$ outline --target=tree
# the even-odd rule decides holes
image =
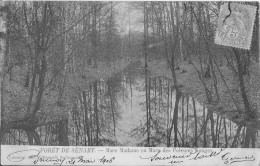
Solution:
[[[5,3],[6,2],[0,2],[0,21],[1,25],[0,32],[0,92],[1,90],[0,97],[0,116],[0,120],[1,123],[2,114],[3,109],[4,111],[3,102],[3,95],[2,97],[3,91],[3,83],[2,85],[4,70],[4,65],[6,50],[6,45],[5,41],[6,39],[6,35],[7,13],[8,8]],[[1,134],[0,141],[2,140],[2,131],[3,133],[1,126],[2,122],[1,124],[0,122]]]
[[[149,100],[149,86],[148,69],[148,54],[147,49],[148,31],[148,13],[147,2],[143,2],[144,7],[143,5],[144,22],[144,49],[145,67],[145,81],[146,103],[146,117],[147,123],[146,121],[147,129],[147,146],[150,146],[150,117]]]

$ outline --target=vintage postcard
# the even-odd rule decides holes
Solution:
[[[3,1],[0,7],[0,39],[1,127],[1,165],[206,165],[245,165],[256,166],[260,165],[260,124],[260,84],[259,49],[259,23],[258,2],[248,2],[180,1]]]

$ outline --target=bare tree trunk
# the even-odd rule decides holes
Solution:
[[[176,103],[174,110],[174,120],[173,118],[174,126],[174,147],[177,147],[178,137],[177,138],[178,128],[178,110],[179,106],[178,108],[179,102],[179,100],[180,98],[182,96],[177,93],[176,94],[176,100],[175,105]],[[172,126],[171,128],[170,132],[171,134]]]
[[[216,147],[216,138],[214,132],[214,123],[213,112],[211,112],[209,113],[211,124],[211,135],[213,144],[213,148]]]
[[[1,123],[2,118],[1,116],[3,112],[1,111],[4,110],[3,103],[3,81],[4,69],[4,65],[6,49],[5,43],[6,39],[7,21],[7,12],[8,8],[7,7],[6,2],[1,1],[0,4],[0,21],[2,25],[2,26],[0,29],[0,92],[0,112],[0,142],[1,144],[3,133],[3,131],[2,127],[4,126],[1,126],[2,122]]]
[[[231,148],[235,148],[236,144],[237,144],[237,140],[240,134],[240,132],[243,126],[241,125],[239,125],[239,128],[238,126],[237,131],[234,137],[234,139],[232,143]]]
[[[154,105],[155,113],[157,113],[157,80],[155,76],[154,81],[154,94],[155,98]]]
[[[194,123],[195,127],[195,133],[194,138],[195,136],[194,145],[196,148],[198,146],[197,141],[197,136],[198,138],[197,133],[197,120],[196,107],[194,98],[192,98],[193,102],[194,115],[195,123],[194,121],[195,125]]]
[[[158,93],[159,97],[159,101],[158,105],[159,109],[158,109],[160,113],[161,109],[161,105],[162,97],[162,82],[160,77],[159,79],[159,95]]]
[[[110,98],[110,102],[112,115],[113,124],[113,128],[114,140],[115,138],[114,142],[114,146],[116,146],[117,142],[116,141],[116,128],[115,115],[114,110],[115,112],[114,100],[115,100],[113,96],[115,95],[113,93],[112,95],[111,87],[112,81],[113,80],[109,79],[108,80],[109,85],[108,83],[108,89]]]
[[[239,79],[240,89],[244,105],[245,111],[248,113],[249,117],[253,118],[253,114],[251,109],[250,106],[250,105],[246,91],[245,85],[244,82],[243,73],[243,69],[241,59],[241,55],[239,51],[237,49],[233,48],[234,53],[236,58],[238,70],[238,75]]]
[[[94,67],[96,68],[98,67],[97,60],[98,53],[97,46],[97,37],[98,39],[97,32],[97,2],[93,2],[93,9],[94,13],[93,14],[93,20],[92,18],[93,22],[92,29],[93,33],[93,37],[92,41],[94,49],[93,51],[93,55],[92,55],[94,59]]]
[[[220,119],[218,131],[217,139],[218,143],[217,146],[219,149],[220,139],[219,141],[220,137],[220,133],[222,121],[222,116]]]
[[[28,138],[29,144],[29,145],[33,145],[33,144],[37,145],[41,145],[40,138],[38,134],[36,133],[35,129],[27,129],[25,130]],[[33,141],[34,139],[34,143]]]
[[[178,108],[180,97],[181,99],[181,95],[177,93],[176,92],[176,97],[174,111],[173,118],[170,129],[168,130],[169,134],[168,132],[167,145],[167,147],[170,147],[171,143],[171,133],[174,125],[174,147],[178,146],[177,145],[178,137],[177,138],[178,129],[178,125],[177,127],[178,121],[178,110],[179,106]]]
[[[216,139],[218,135],[218,131],[219,121],[219,114],[217,114],[216,124],[215,128],[216,132],[215,130]]]
[[[69,146],[68,129],[68,119],[65,119],[58,122],[58,134],[59,146]]]
[[[143,2],[144,4],[143,8],[144,18],[144,47],[145,65],[145,79],[146,103],[146,112],[147,124],[146,122],[147,128],[147,146],[150,146],[150,121],[149,98],[149,86],[148,69],[148,55],[147,48],[148,30],[148,23],[147,6],[147,2]]]
[[[257,131],[251,126],[247,126],[246,130],[246,134],[245,141],[243,147],[244,148],[249,148],[250,146],[250,139],[251,141],[252,147],[250,148],[255,148],[256,134]]]
[[[96,146],[99,146],[99,129],[100,131],[99,126],[99,117],[98,104],[98,100],[97,102],[98,98],[98,94],[97,89],[98,85],[98,81],[95,81],[93,85],[94,91],[94,109],[95,115],[96,131]]]
[[[170,99],[169,88],[169,84],[168,82],[167,89],[167,114],[166,119],[167,117],[167,121],[166,124],[167,122],[166,127],[167,132],[169,129],[170,119],[171,119],[169,115],[171,111],[170,109],[169,111],[170,103]]]
[[[42,52],[41,67],[39,77],[39,87],[38,87],[39,89],[37,95],[34,109],[31,116],[34,117],[36,113],[40,108],[41,106],[41,102],[43,95],[44,89],[44,85],[45,79],[47,68],[47,64],[45,54],[45,52]]]
[[[90,127],[89,123],[90,125],[89,121],[89,117],[88,119],[89,114],[87,104],[86,97],[86,93],[84,90],[82,93],[83,98],[83,102],[85,113],[85,124],[84,125],[86,126],[87,134],[88,144],[86,145],[90,146],[91,142],[90,135]]]
[[[133,93],[132,82],[132,78],[130,76],[130,83],[129,81],[130,86],[130,90],[131,104],[131,109],[132,111],[133,101]]]
[[[92,104],[92,100],[93,102],[92,97],[92,84],[90,84],[89,87],[88,103],[89,107],[89,113],[90,117],[89,121],[90,135],[90,140],[89,144],[90,146],[94,145],[93,140],[93,136],[94,126],[93,128],[94,123],[92,122],[94,122],[93,118],[95,118],[91,115],[93,115]]]
[[[129,27],[128,40],[128,54],[130,58],[131,59],[132,59],[131,48],[131,26],[130,22],[131,24],[130,19],[131,17],[130,12],[130,8],[128,8],[128,17],[129,15],[128,20]]]
[[[152,115],[151,112],[151,77],[148,77],[148,103],[149,117],[149,129],[151,126]]]
[[[188,129],[189,125],[188,127],[189,122],[188,124],[189,118],[189,97],[187,94],[186,108],[186,124],[187,122],[186,127],[186,137],[188,134]]]
[[[204,133],[203,136],[203,147],[207,147],[207,120],[205,116],[206,116],[205,107],[204,105],[203,107],[203,121],[205,128],[204,126],[203,133]]]
[[[184,96],[182,96],[182,110],[181,108],[182,114],[182,146],[184,146],[184,139],[185,141],[184,134]]]
[[[224,127],[225,137],[225,148],[229,147],[228,146],[227,132],[226,121],[226,119],[223,119],[224,123]]]

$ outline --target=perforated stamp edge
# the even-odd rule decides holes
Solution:
[[[249,10],[253,10],[252,13],[252,18],[253,16],[252,21],[253,19],[251,28],[249,32],[252,32],[250,33],[249,34],[249,45],[244,47],[235,46],[226,44],[224,44],[220,41],[219,41],[216,39],[217,35],[219,32],[219,28],[218,26],[220,25],[217,25],[217,27],[215,31],[214,42],[216,44],[222,46],[236,48],[247,50],[250,50],[251,48],[252,43],[252,39],[254,27],[256,16],[257,7],[253,5],[242,4],[236,3],[236,4],[248,7],[249,8],[251,9]],[[229,4],[227,3],[225,3],[220,6],[219,16],[222,11],[224,6]],[[220,18],[221,17],[218,17],[217,24],[218,24]],[[232,2],[230,3],[234,3],[236,2]]]

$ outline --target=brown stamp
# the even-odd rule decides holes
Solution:
[[[244,49],[250,49],[251,42],[254,23],[256,12],[256,6],[247,5],[235,3],[225,3],[220,7],[220,11],[218,21],[218,26],[216,32],[214,43],[221,45],[234,47]]]

